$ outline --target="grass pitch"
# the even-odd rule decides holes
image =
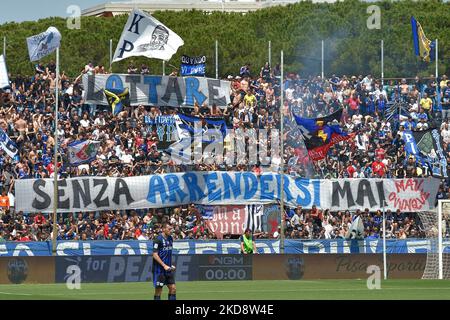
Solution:
[[[414,300],[423,300],[427,299],[434,300],[450,299],[450,280],[393,280],[381,281],[381,290],[368,290],[365,280],[323,280],[309,281],[305,280],[293,281],[259,281],[223,281],[177,282],[177,300],[247,300],[251,299],[260,300],[309,300],[328,299],[332,300],[367,299],[393,300],[397,299]],[[105,283],[99,284],[81,284],[81,290],[68,290],[65,284],[36,284],[0,285],[0,300],[28,300],[32,299],[57,300],[152,300],[154,291],[152,283]],[[167,288],[164,288],[162,299],[167,299]]]

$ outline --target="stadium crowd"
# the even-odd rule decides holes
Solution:
[[[229,127],[243,133],[263,129],[280,128],[280,109],[285,118],[285,152],[283,156],[288,174],[313,178],[425,177],[430,175],[428,168],[415,159],[407,156],[401,134],[403,130],[411,128],[422,130],[434,125],[439,128],[443,141],[443,148],[450,164],[450,83],[445,75],[438,79],[432,76],[426,79],[416,78],[409,82],[405,79],[384,84],[370,75],[332,77],[326,80],[318,76],[302,79],[299,74],[288,74],[284,81],[285,95],[284,106],[280,108],[280,65],[271,68],[267,62],[260,70],[253,71],[249,65],[244,65],[236,76],[229,75],[231,103],[224,110],[215,106],[199,105],[182,111],[203,117],[223,117]],[[142,105],[125,109],[114,117],[109,106],[88,104],[83,101],[83,89],[80,76],[73,80],[62,72],[60,80],[59,124],[57,130],[60,156],[57,170],[54,165],[53,151],[54,113],[56,78],[56,65],[52,62],[47,65],[36,64],[35,73],[32,77],[18,76],[11,78],[11,88],[0,92],[0,127],[16,144],[19,152],[13,159],[0,149],[0,188],[3,192],[0,198],[0,240],[33,241],[49,240],[51,233],[51,215],[15,212],[10,204],[8,194],[14,194],[14,180],[53,177],[56,170],[60,178],[80,176],[106,176],[121,177],[190,170],[228,170],[260,172],[274,170],[278,167],[247,163],[234,165],[212,164],[175,165],[163,152],[157,132],[149,130],[145,119],[174,114],[175,108],[149,106]],[[110,212],[59,214],[59,239],[72,240],[100,240],[151,239],[158,234],[162,223],[169,222],[174,226],[175,239],[208,239],[216,237],[207,229],[200,206],[191,205],[172,208]],[[286,213],[286,238],[344,238],[354,215],[362,215],[366,237],[380,238],[381,220],[379,212],[331,212],[326,209],[289,208]],[[343,107],[343,128],[350,133],[355,133],[355,139],[332,146],[325,160],[314,163],[309,158],[292,115],[307,117],[325,116]],[[392,238],[421,237],[425,236],[415,213],[393,212],[387,211],[387,235]],[[87,139],[101,141],[96,159],[90,163],[77,166],[69,166],[67,147],[71,141]],[[407,111],[405,116],[389,119],[392,104],[400,101]],[[81,73],[94,74],[106,73],[105,68],[88,63]],[[443,180],[438,195],[439,200],[448,198],[450,180]],[[150,70],[144,65],[139,68],[131,65],[126,72],[148,74]],[[278,231],[273,234],[257,231],[257,238],[276,238],[280,236]],[[268,140],[259,144],[271,145],[270,135]],[[170,75],[178,75],[176,70]]]

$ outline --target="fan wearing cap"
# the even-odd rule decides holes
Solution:
[[[257,254],[256,245],[254,240],[253,242],[253,237],[251,229],[247,228],[244,233],[240,238],[241,246],[241,254]]]

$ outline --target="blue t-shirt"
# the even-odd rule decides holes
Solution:
[[[46,166],[50,163],[51,163],[52,160],[51,155],[45,154],[42,156],[42,160],[45,167]]]
[[[166,238],[161,234],[156,237],[153,243],[153,252],[157,252],[159,257],[166,265],[171,266],[172,264],[172,259],[173,239],[171,235]],[[164,273],[166,272],[162,266],[153,258],[153,273]]]
[[[421,120],[421,119],[425,119],[425,121],[428,121],[428,117],[426,113],[419,113],[418,115],[418,119]]]

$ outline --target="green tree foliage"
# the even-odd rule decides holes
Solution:
[[[253,72],[257,72],[268,58],[268,40],[272,41],[272,61],[274,65],[280,58],[280,51],[284,50],[285,70],[298,72],[303,76],[320,73],[321,39],[325,44],[325,74],[362,74],[371,73],[376,77],[380,77],[380,40],[384,38],[385,50],[385,77],[412,77],[416,75],[434,74],[434,63],[425,63],[413,54],[410,18],[413,14],[422,25],[429,40],[439,38],[439,73],[448,72],[450,44],[448,40],[450,15],[450,4],[438,0],[365,2],[349,0],[330,4],[326,3],[316,4],[309,1],[263,9],[245,14],[216,12],[208,13],[193,10],[180,12],[168,11],[157,11],[153,15],[182,37],[185,43],[166,65],[166,73],[171,71],[169,64],[179,68],[181,55],[207,55],[207,76],[215,76],[215,40],[219,40],[219,72],[221,76],[237,73],[241,65],[247,62],[251,64]],[[61,70],[72,77],[77,76],[85,64],[89,62],[109,68],[109,39],[113,40],[114,51],[128,16],[124,15],[112,18],[82,17],[80,30],[68,30],[64,18],[47,18],[35,22],[9,23],[0,26],[0,36],[7,36],[7,62],[9,70],[12,74],[32,75],[33,65],[28,58],[26,38],[43,31],[52,25],[58,28],[62,34],[61,57]],[[162,61],[138,57],[126,59],[113,64],[113,72],[125,72],[129,64],[139,65],[147,64],[153,74],[162,74]],[[367,7],[374,4],[381,8],[381,29],[368,29],[366,23],[369,18]],[[52,54],[41,62],[46,63],[55,58]]]

